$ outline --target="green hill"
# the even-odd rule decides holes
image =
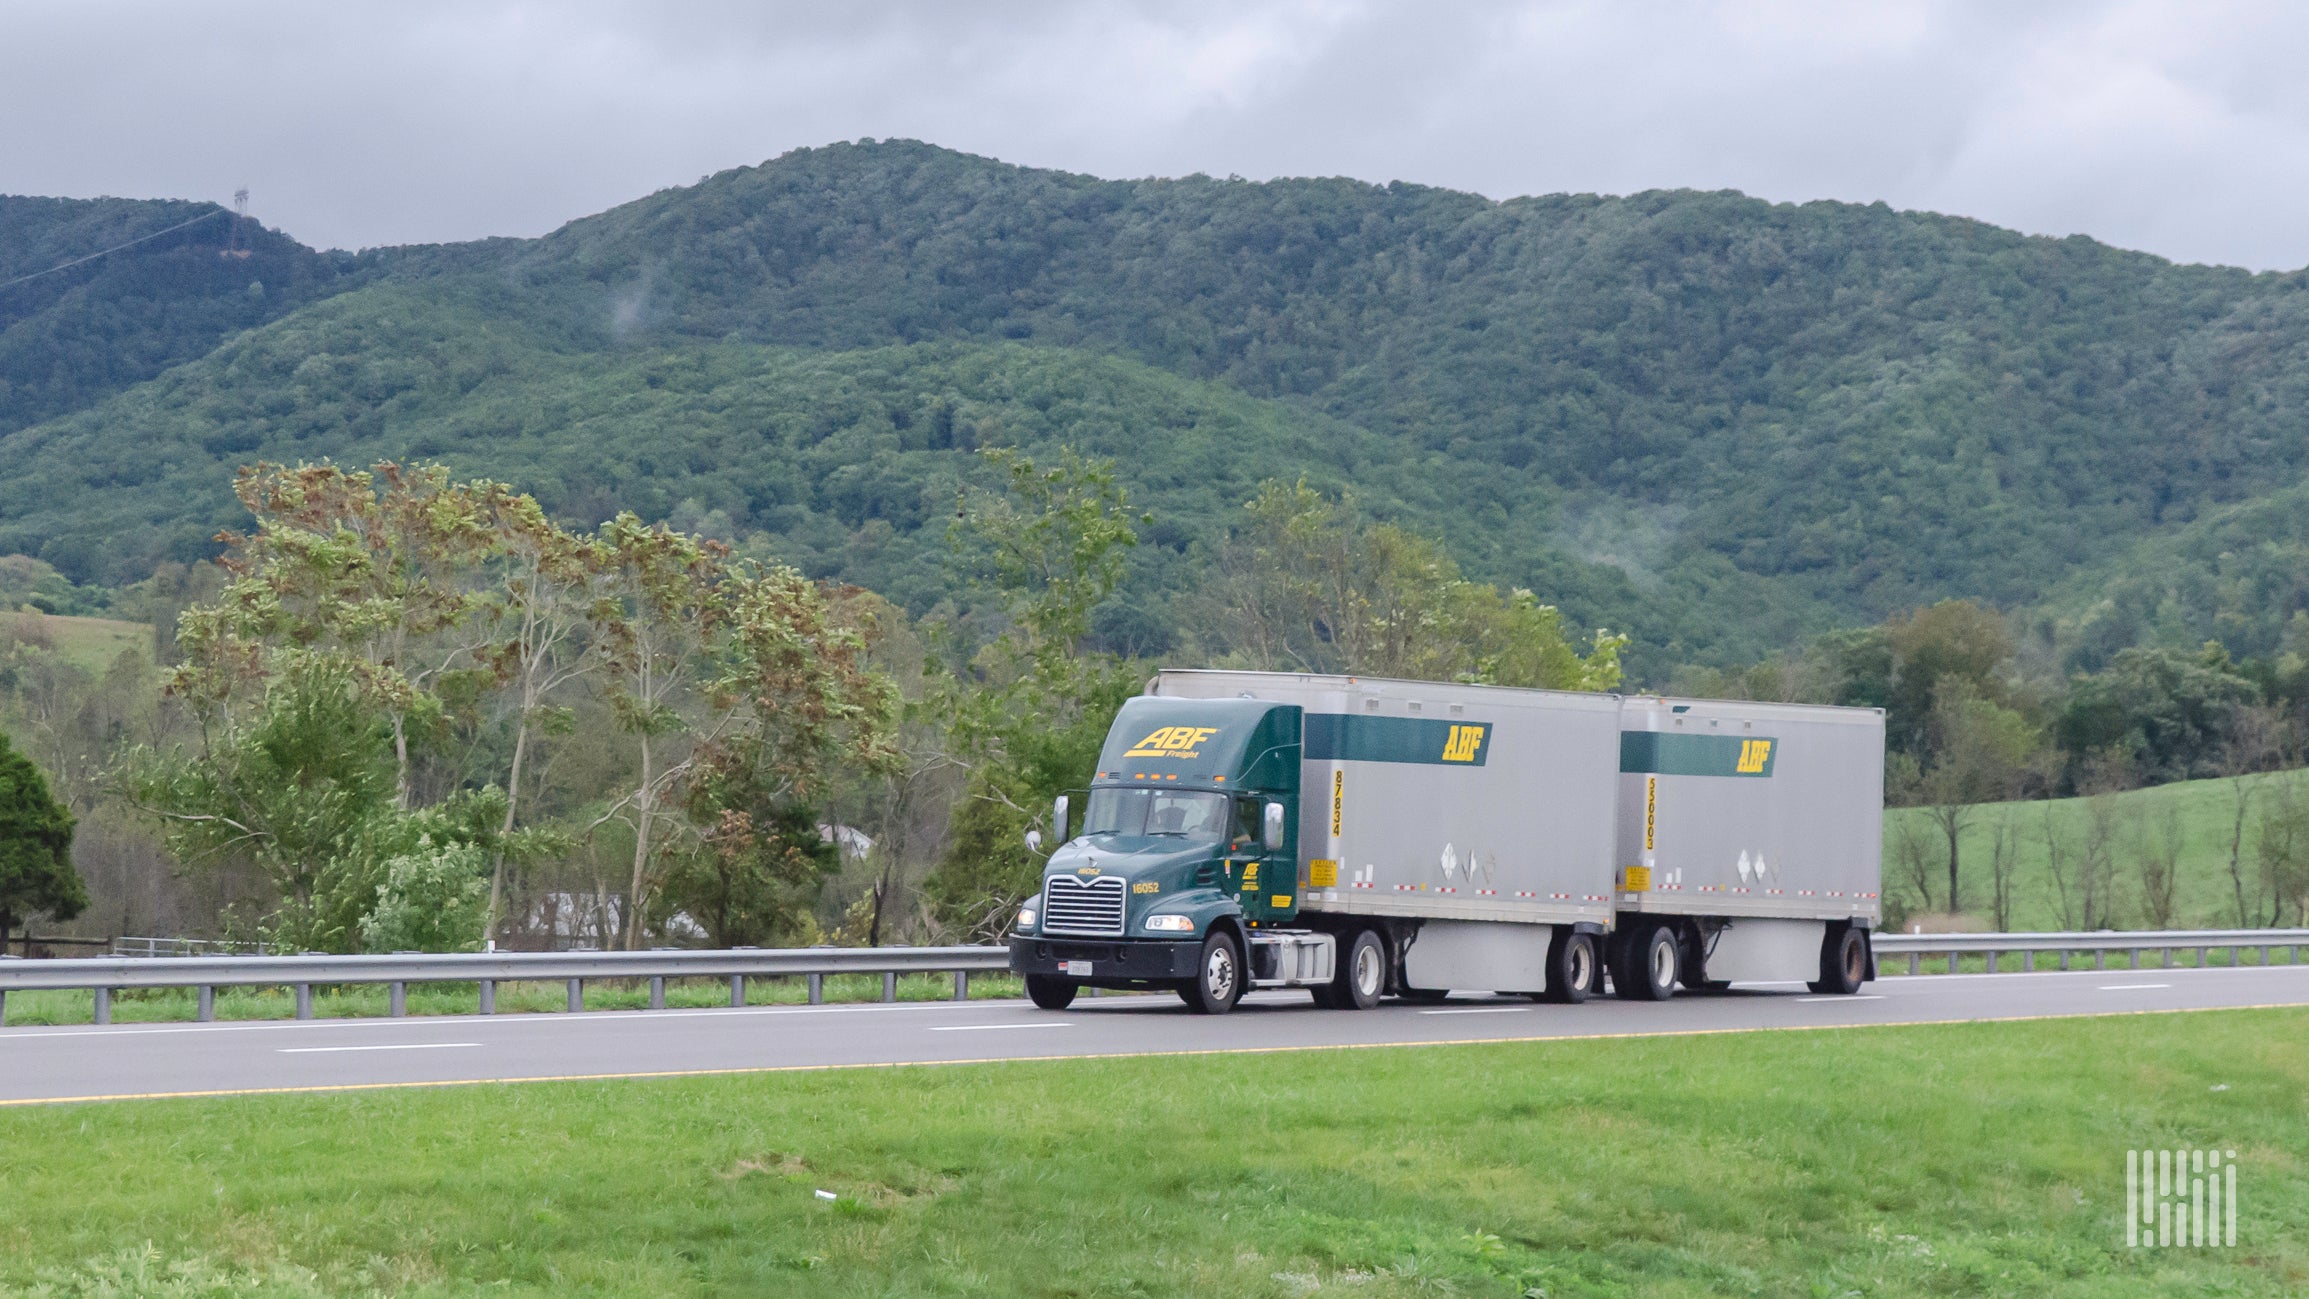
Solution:
[[[2309,800],[2309,772],[2289,771],[2248,776],[2236,783],[2223,779],[2185,781],[2091,799],[2078,798],[1978,805],[1960,836],[1961,910],[1978,929],[1993,929],[1993,839],[2002,826],[2011,850],[2011,911],[2007,928],[2014,931],[2068,931],[2086,927],[2127,929],[2240,927],[2239,892],[2243,893],[2246,926],[2302,924],[2293,901],[2280,899],[2263,876],[2258,853],[2261,815],[2286,796]],[[1922,808],[1887,811],[1883,875],[1888,920],[1897,926],[1910,916],[1947,911],[1945,836]],[[2168,853],[2174,865],[2169,922],[2160,926],[2149,901],[2154,877],[2144,871]],[[2106,863],[2090,916],[2084,900],[2083,857],[2097,838]],[[2230,872],[2239,791],[2247,811],[2238,848],[2240,881]],[[1921,868],[1931,893],[1928,907],[1917,883]],[[2056,874],[2049,844],[2058,849],[2063,870]]]
[[[215,531],[241,521],[229,489],[234,465],[252,460],[438,458],[462,472],[513,479],[560,514],[590,523],[626,507],[738,541],[753,539],[813,572],[866,584],[922,611],[949,593],[944,534],[975,446],[1001,444],[1047,453],[1063,442],[1128,463],[1135,497],[1156,512],[1131,590],[1155,601],[1192,582],[1185,555],[1197,541],[1212,541],[1261,479],[1302,475],[1325,487],[1352,486],[1383,512],[1481,523],[1489,552],[1604,607],[1633,598],[1619,571],[1563,559],[1546,544],[1552,494],[1305,410],[1114,357],[1027,344],[932,343],[841,352],[726,342],[581,351],[529,328],[486,295],[446,287],[383,285],[348,293],[232,341],[212,355],[109,402],[11,438],[12,469],[0,482],[0,549],[35,550],[61,567],[120,582],[162,560],[204,554]]]
[[[210,204],[170,201],[48,199],[0,195],[0,434],[84,406],[210,351],[227,335],[271,320],[339,287],[348,265]]]
[[[1441,538],[1476,576],[1537,587],[1582,620],[1631,628],[1648,663],[1748,657],[1808,634],[1950,595],[2048,609],[2079,643],[2200,637],[2244,619],[2267,642],[2303,600],[2281,584],[2222,597],[2220,571],[2291,516],[2274,501],[2309,459],[2309,278],[2174,264],[2081,239],[2035,239],[1959,218],[1836,203],[1789,205],[1696,191],[1493,200],[1435,189],[1343,181],[1098,180],[894,141],[809,149],[630,203],[542,237],[368,253],[310,292],[352,291],[284,315],[121,393],[75,389],[69,411],[0,438],[0,547],[38,554],[80,580],[121,581],[161,557],[199,553],[226,509],[222,474],[251,457],[432,455],[521,482],[567,513],[681,508],[922,605],[940,592],[930,548],[960,460],[951,421],[1034,447],[1068,439],[1119,457],[1126,481],[1161,513],[1169,552],[1210,534],[1259,475],[1357,483],[1380,510]],[[2131,554],[2160,556],[2155,589],[2112,592],[2108,566]],[[1138,590],[1176,586],[1175,560],[1149,556]]]

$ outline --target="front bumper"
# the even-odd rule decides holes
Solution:
[[[1202,940],[1084,939],[1020,937],[1010,939],[1010,970],[1019,973],[1063,977],[1092,985],[1130,986],[1150,981],[1186,980],[1195,977],[1199,966]],[[1089,962],[1088,974],[1079,969],[1079,962]]]

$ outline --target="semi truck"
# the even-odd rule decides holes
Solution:
[[[1249,989],[1306,988],[1323,1008],[1366,1009],[1388,996],[1439,1000],[1457,989],[1578,1003],[1605,991],[1643,1001],[1743,982],[1803,982],[1819,993],[1854,993],[1875,971],[1869,936],[1879,919],[1884,733],[1882,710],[1540,690],[1296,673],[1163,670],[1117,711],[1075,825],[1073,794],[1057,799],[1040,889],[1016,914],[1009,957],[1036,1006],[1063,1011],[1082,989],[1173,989],[1195,1012],[1225,1014]]]

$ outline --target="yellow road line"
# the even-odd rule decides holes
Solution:
[[[101,1102],[337,1093],[538,1083],[644,1080],[850,1070],[893,1069],[1177,1057],[1283,1054],[1313,1052],[1625,1040],[1767,1033],[1822,1032],[1969,1025],[1995,1025],[2055,1020],[2260,1010],[2305,1010],[2301,1003],[2262,1004],[1833,1025],[1792,1025],[1358,1043],[1230,1047],[930,1060],[753,1066],[702,1069],[265,1087],[0,1099],[0,1108]]]

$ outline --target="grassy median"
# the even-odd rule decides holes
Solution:
[[[2309,1010],[2110,1017],[2017,1023],[773,1074],[666,1081],[431,1088],[338,1094],[19,1108],[0,1111],[0,1293],[56,1295],[1417,1295],[2294,1295],[2309,1284]],[[2122,1237],[2124,1151],[2158,1145],[2233,1148],[2241,1164],[2238,1248],[2127,1250]]]

